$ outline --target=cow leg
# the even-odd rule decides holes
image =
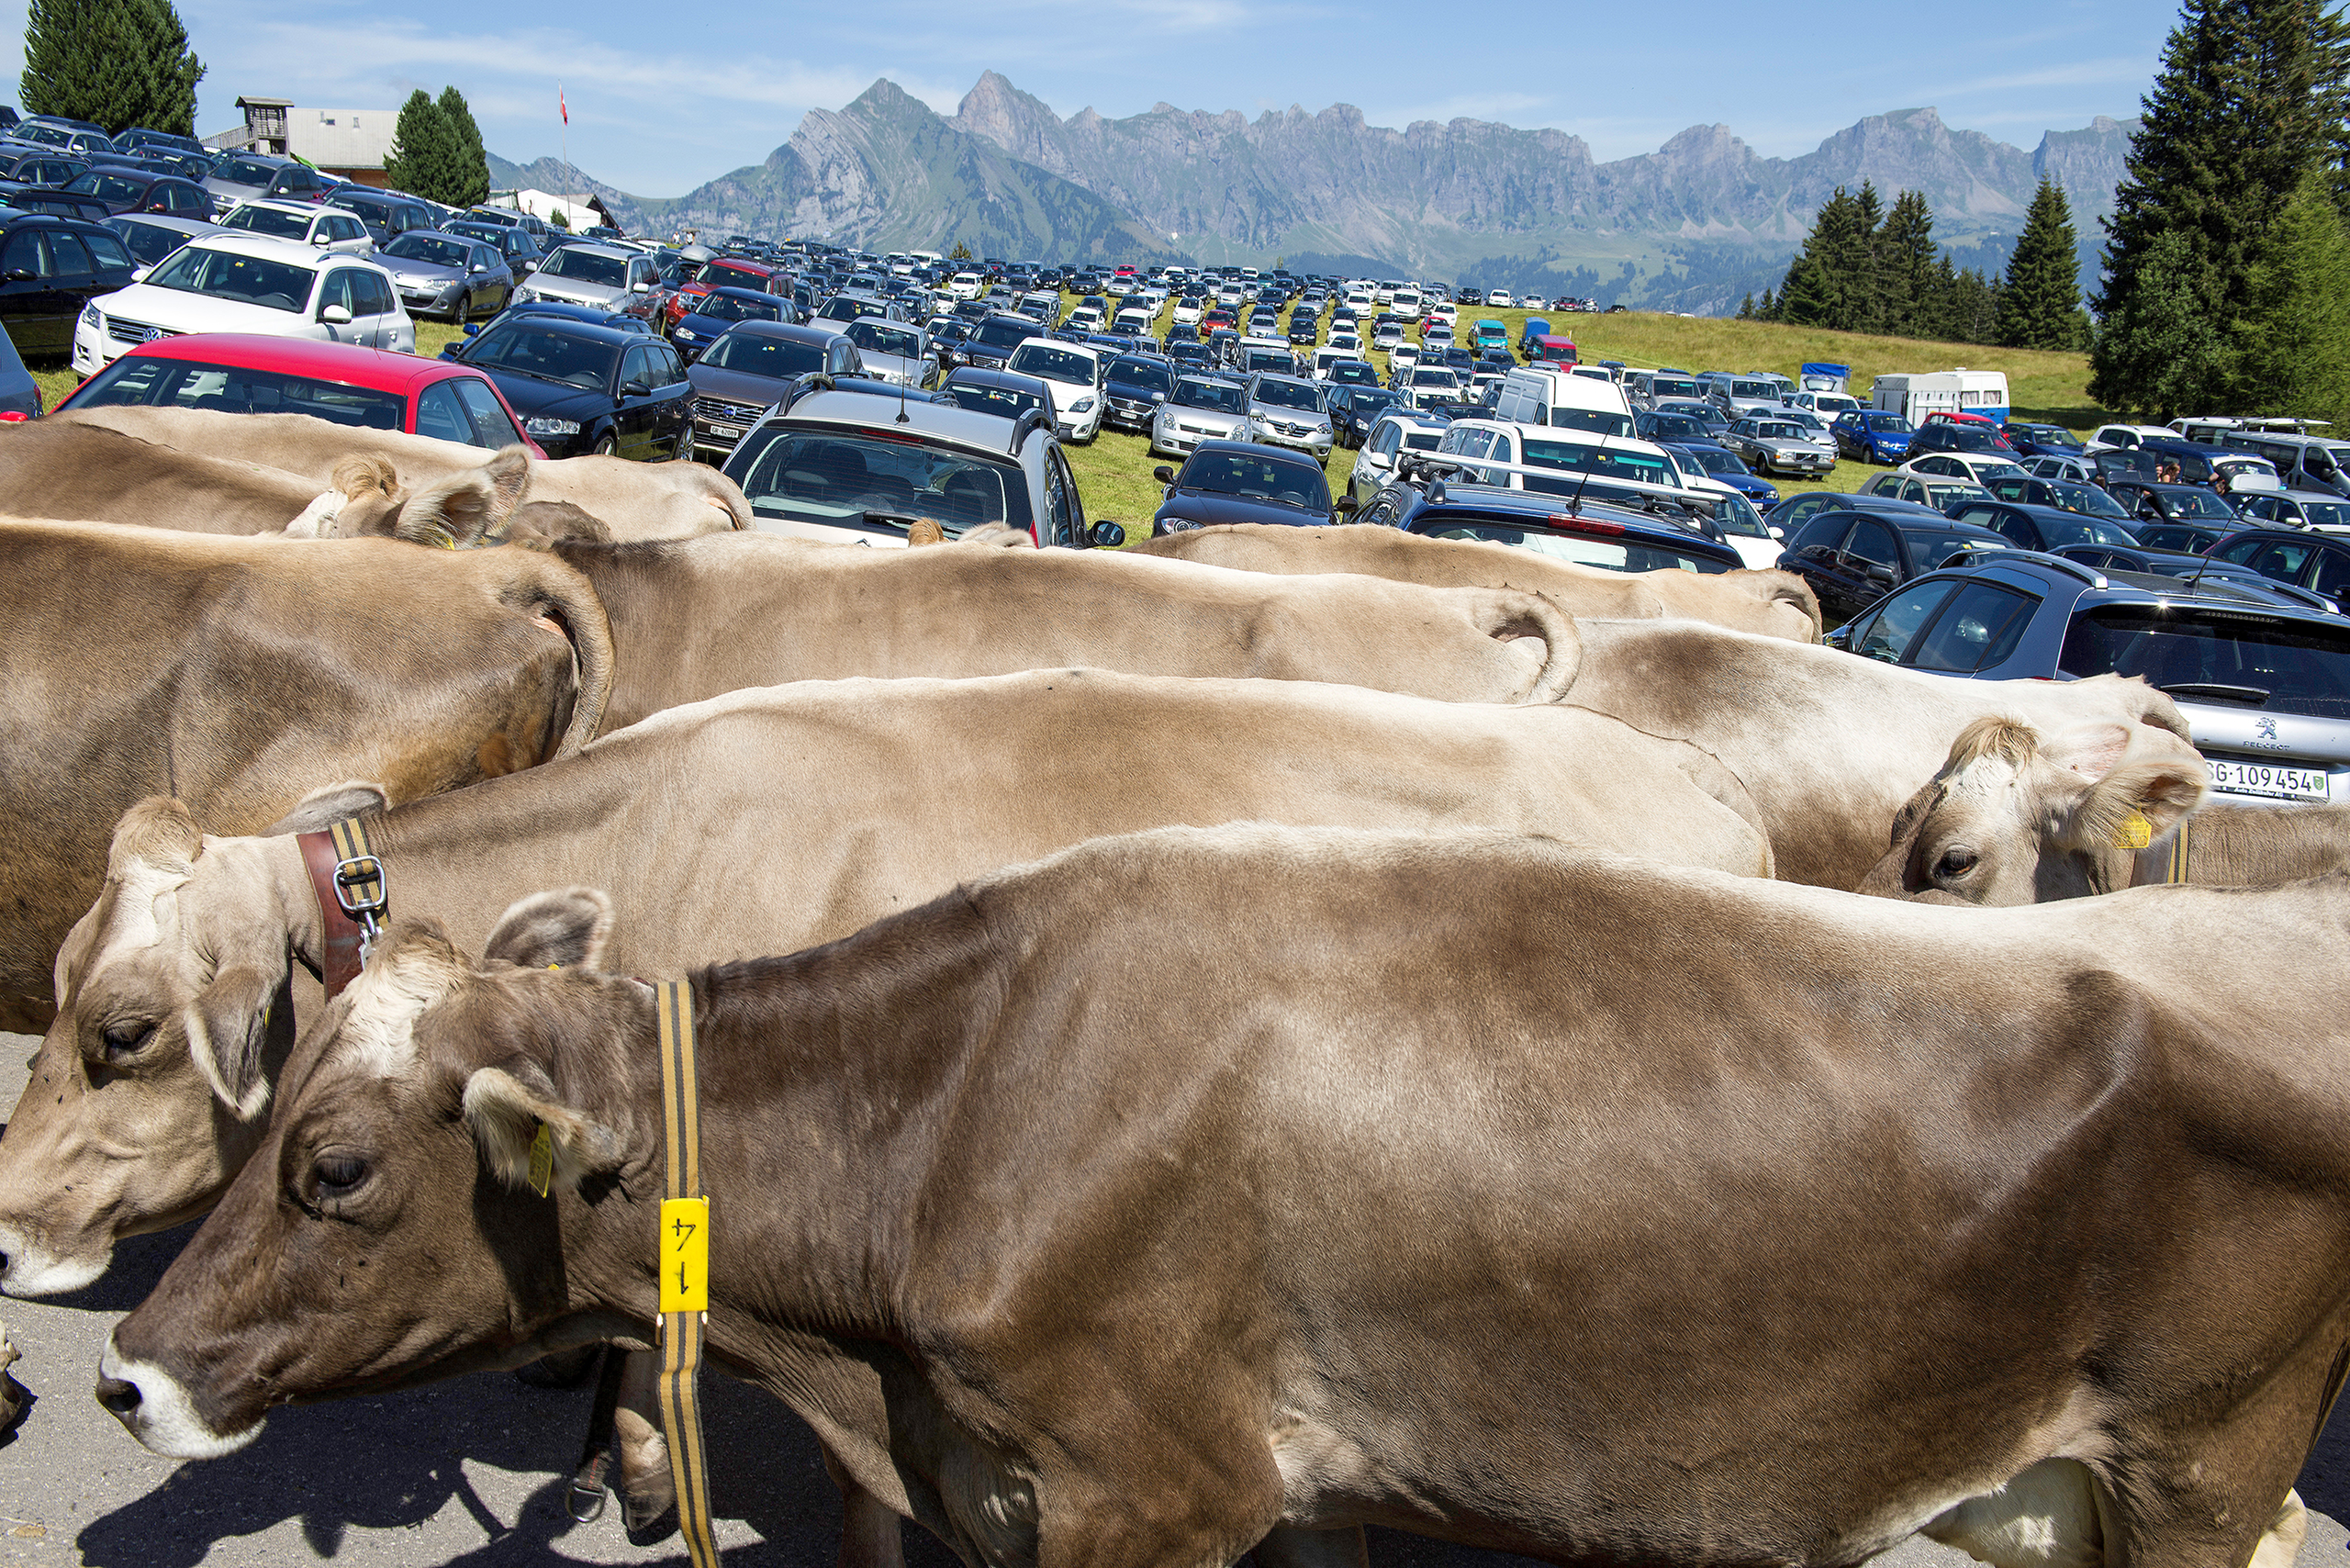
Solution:
[[[1368,1568],[1367,1537],[1360,1526],[1328,1529],[1309,1529],[1281,1526],[1274,1528],[1253,1551],[1259,1568]]]
[[[2247,1568],[2293,1568],[2306,1540],[2309,1526],[2309,1514],[2297,1490],[2289,1490],[2253,1556]]]
[[[621,1505],[623,1525],[631,1541],[642,1545],[663,1539],[676,1528],[675,1494],[667,1445],[659,1417],[657,1396],[660,1360],[655,1351],[627,1351],[614,1417],[614,1446],[619,1463],[618,1493]]]
[[[841,1568],[904,1568],[900,1517],[864,1489],[851,1475],[827,1445],[822,1450],[826,1469],[843,1495],[843,1535],[840,1559]]]

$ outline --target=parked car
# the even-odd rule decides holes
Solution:
[[[1911,459],[1931,452],[1995,454],[2012,462],[2018,454],[2001,434],[1998,428],[1984,420],[1960,420],[1930,418],[1911,437],[1908,454]]]
[[[2331,603],[2318,595],[2264,577],[2248,567],[2188,552],[2152,548],[2142,543],[2134,546],[2102,544],[2075,544],[2049,552],[2106,573],[2138,572],[2180,578],[2193,583],[2217,581],[2253,586],[2305,608],[2325,610]]]
[[[204,183],[217,212],[224,213],[245,201],[276,198],[316,203],[339,185],[316,170],[290,158],[235,151],[223,158]]]
[[[196,409],[239,413],[301,414],[355,428],[420,434],[495,450],[519,443],[543,456],[489,377],[471,366],[357,346],[274,336],[207,333],[163,339],[129,348],[59,404],[61,410],[124,405]]]
[[[431,229],[408,229],[398,233],[376,251],[374,259],[390,274],[405,308],[413,315],[434,315],[460,324],[485,313],[495,316],[512,301],[515,277],[499,252],[485,242]]]
[[[379,249],[407,231],[438,230],[441,220],[439,212],[420,199],[400,194],[356,185],[343,185],[324,197],[324,205],[340,207],[357,217]]]
[[[1053,402],[1057,433],[1064,439],[1089,444],[1097,436],[1103,419],[1106,400],[1101,390],[1101,379],[1112,354],[1100,348],[1041,339],[1031,339],[1019,344],[1004,363],[1004,369],[1046,380]]]
[[[1248,389],[1252,439],[1260,442],[1308,452],[1318,459],[1326,458],[1335,442],[1332,421],[1324,405],[1321,385],[1299,376],[1259,373],[1249,379]]]
[[[650,256],[612,245],[577,242],[565,245],[545,257],[516,292],[520,300],[541,299],[596,306],[616,311],[648,303],[637,297],[650,293],[655,272]]]
[[[414,351],[414,324],[401,308],[389,274],[368,259],[322,253],[307,245],[256,236],[233,235],[192,241],[133,285],[93,299],[84,308],[73,332],[73,365],[79,374],[91,375],[134,344],[184,332],[238,331],[271,336],[303,337],[408,353]]]
[[[501,315],[455,351],[456,361],[487,374],[534,440],[554,458],[593,454],[647,461],[690,455],[693,389],[677,349],[643,330],[596,325],[554,316],[510,312]]]
[[[1817,509],[1799,528],[1788,530],[1779,567],[1802,577],[1818,596],[1824,617],[1833,623],[1856,616],[1889,590],[1938,567],[1953,554],[1964,550],[2008,548],[2007,540],[1987,529],[1962,523],[1928,508],[1855,496],[1843,504]]]
[[[876,417],[872,399],[845,392],[815,390],[762,420],[742,442],[723,470],[748,496],[760,529],[795,536],[878,545],[903,545],[912,520],[932,518],[952,537],[990,522],[1026,531],[1038,544],[1079,547],[1124,538],[1114,524],[1089,524],[1076,481],[1053,433],[1050,416],[1038,410],[1021,414],[1007,430],[1002,418],[943,403],[908,400],[905,423]]]
[[[1134,433],[1150,434],[1159,409],[1175,387],[1175,371],[1170,362],[1158,356],[1128,353],[1112,358],[1105,370],[1102,389],[1106,400],[1105,423]]]
[[[61,187],[90,167],[87,162],[50,148],[31,145],[0,146],[0,177],[31,186]]]
[[[688,374],[693,395],[693,442],[698,455],[711,452],[722,464],[743,437],[771,408],[790,402],[803,378],[818,375],[835,384],[864,378],[860,352],[845,335],[829,327],[751,319],[734,322],[701,353]]]
[[[1359,503],[1366,503],[1397,476],[1397,465],[1404,454],[1412,452],[1437,452],[1450,421],[1393,406],[1381,412],[1365,438],[1348,479],[1348,494]]]
[[[117,234],[130,253],[134,263],[131,281],[140,281],[151,268],[193,240],[207,238],[227,232],[210,222],[153,214],[132,214],[108,218],[106,226]]]
[[[1040,379],[1000,370],[966,366],[957,368],[948,375],[939,391],[963,409],[1015,420],[1031,410],[1037,410],[1049,419],[1050,407],[1047,388]]]
[[[1353,516],[1359,523],[1393,527],[1426,537],[1503,544],[1554,559],[1615,571],[1684,570],[1714,575],[1742,568],[1744,560],[1733,546],[1645,512],[1543,492],[1476,485],[1448,477],[1439,481],[1401,480],[1383,488]]]
[[[1165,487],[1165,498],[1152,519],[1151,536],[1225,523],[1329,524],[1335,516],[1327,482],[1320,464],[1304,454],[1253,442],[1208,439],[1196,445],[1179,470],[1161,465],[1153,474]]]
[[[1774,506],[1781,497],[1775,486],[1753,474],[1737,454],[1725,446],[1707,442],[1666,442],[1667,449],[1686,461],[1685,466],[1695,470],[1705,477],[1723,485],[1763,507]]]
[[[2028,421],[2009,420],[2000,426],[2001,432],[2020,456],[2079,456],[2085,450],[2085,444],[2069,431],[2061,426]]]
[[[213,216],[214,208],[209,193],[201,185],[178,174],[113,167],[92,167],[66,182],[62,188],[66,194],[93,197],[104,203],[109,213],[151,212],[186,218],[205,219]]]
[[[1950,509],[1949,515],[1957,522],[1992,530],[2018,548],[2051,552],[2075,544],[2098,544],[2129,547],[2138,543],[2135,533],[2126,524],[2049,507],[1989,500],[1964,502]]]
[[[545,257],[534,236],[527,230],[514,226],[497,226],[453,218],[441,225],[443,231],[488,244],[498,250],[518,282],[532,273]]]
[[[2291,605],[2235,583],[2106,573],[2065,558],[2010,553],[1969,560],[1927,576],[1886,598],[1828,640],[1848,651],[1930,673],[1983,679],[2085,678],[2108,674],[2141,677],[2174,699],[2205,759],[2215,795],[2239,801],[2332,801],[2350,796],[2350,621]]]
[[[2278,492],[2244,492],[2232,498],[2239,516],[2253,523],[2350,532],[2350,501],[2332,493],[2296,490]]]
[[[1337,445],[1356,450],[1364,444],[1380,416],[1397,402],[1393,390],[1369,384],[1360,385],[1333,383],[1327,398]]]
[[[70,352],[76,319],[91,300],[111,294],[134,280],[133,258],[111,229],[82,220],[44,214],[13,214],[0,207],[0,321],[18,355],[51,355]]]
[[[318,204],[282,200],[257,200],[241,203],[218,218],[218,227],[230,230],[282,239],[333,253],[361,255],[371,253],[375,246],[356,214]]]
[[[2205,520],[2223,525],[2237,521],[2238,512],[2216,493],[2199,486],[2157,483],[2135,476],[2109,477],[2104,487],[2135,520],[2171,522]]]
[[[2221,538],[2205,552],[2212,560],[2245,566],[2278,582],[2297,585],[2339,605],[2350,604],[2350,539],[2305,530],[2262,527],[2241,530]]]
[[[1964,454],[1931,452],[1913,456],[1896,472],[1917,475],[1930,479],[1954,479],[1986,487],[2002,479],[2020,479],[2029,477],[2025,470],[2006,454],[1978,453]]]
[[[1813,433],[1789,420],[1763,416],[1742,419],[1731,425],[1720,442],[1760,473],[1782,472],[1796,475],[1825,473],[1836,464],[1836,453],[1833,444],[1815,439]]]
[[[1957,503],[1990,498],[1990,492],[1984,487],[1968,480],[1941,476],[1897,471],[1875,476],[1861,487],[1859,494],[1899,500],[1943,512]]]
[[[695,299],[691,308],[668,330],[670,339],[690,363],[738,321],[754,320],[782,322],[788,319],[789,302],[766,292],[723,287],[707,291]]]
[[[937,385],[940,365],[930,347],[926,332],[921,327],[868,315],[846,324],[842,332],[858,348],[865,375],[896,386],[926,390]]]
[[[1186,455],[1204,441],[1246,442],[1253,440],[1248,388],[1225,375],[1188,374],[1177,377],[1167,400],[1156,409],[1150,429],[1149,451],[1154,454]]]

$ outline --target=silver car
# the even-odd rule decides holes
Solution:
[[[626,310],[635,295],[651,291],[655,274],[652,259],[635,251],[602,244],[574,243],[561,246],[539,265],[526,285],[516,290],[517,302],[545,301],[591,306],[617,312]]]
[[[1776,472],[1799,475],[1825,473],[1834,466],[1838,457],[1833,444],[1819,439],[1803,426],[1783,419],[1748,418],[1734,423],[1721,439],[1721,444],[1740,455],[1759,474]]]
[[[841,330],[858,349],[867,375],[894,385],[929,390],[937,382],[939,364],[923,329],[868,315],[850,322]]]
[[[459,324],[478,315],[494,315],[507,305],[515,286],[512,272],[499,252],[482,242],[435,230],[409,230],[390,240],[374,257],[391,274],[404,306],[412,316],[435,315]]]
[[[1248,413],[1255,441],[1306,452],[1326,460],[1335,441],[1333,426],[1319,384],[1298,376],[1261,373],[1252,376],[1248,386]]]
[[[1168,399],[1158,407],[1150,427],[1150,453],[1185,455],[1204,440],[1252,441],[1248,397],[1246,387],[1219,377],[1189,375],[1179,376]]]

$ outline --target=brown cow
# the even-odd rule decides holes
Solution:
[[[2091,723],[2051,737],[2010,720],[1985,719],[1963,733],[1942,770],[1906,804],[1896,818],[1891,849],[1858,887],[1871,894],[1999,906],[2098,894],[2131,885],[2175,881],[2210,886],[2264,885],[2350,869],[2350,808],[2328,805],[2206,804],[2207,769],[2195,749],[2165,732]]]
[[[684,541],[612,545],[558,543],[554,551],[592,582],[612,626],[619,666],[604,727],[613,731],[666,708],[756,685],[851,677],[969,677],[1085,665],[1146,675],[1324,680],[1463,702],[1551,701],[1575,678],[1575,624],[1543,598],[1509,589],[1428,588],[1359,577],[1277,577],[1090,551],[988,549],[869,550],[741,532]]]
[[[1105,838],[977,883],[824,948],[695,972],[700,1182],[713,1203],[708,1341],[715,1363],[757,1380],[820,1429],[859,1484],[979,1564],[1229,1563],[1268,1531],[1381,1524],[1560,1562],[1854,1564],[1919,1532],[2003,1567],[2289,1563],[2307,1518],[2289,1488],[2340,1384],[2350,1326],[2350,1104],[2330,976],[2350,946],[2350,885],[2340,879],[2253,893],[2169,889],[2005,913],[1907,907],[1480,834],[1437,838],[1247,827]],[[403,923],[306,1047],[264,1147],[103,1354],[96,1397],[157,1453],[218,1456],[251,1441],[274,1406],[407,1384],[619,1332],[648,1344],[655,1314],[663,1117],[652,990],[599,962],[609,906],[583,889],[524,903],[473,962],[431,922]],[[524,1185],[534,1136],[554,1145],[548,1195]]]
[[[66,932],[97,895],[116,821],[141,796],[173,793],[221,831],[252,832],[278,819],[311,790],[349,778],[371,778],[405,801],[575,752],[599,722],[611,667],[608,628],[591,590],[559,563],[538,552],[439,553],[369,539],[304,546],[134,528],[0,522],[0,684],[10,695],[0,730],[0,1029],[40,1030],[51,1016],[51,965]]]
[[[1134,552],[1240,569],[1283,574],[1353,573],[1438,587],[1512,588],[1540,593],[1577,617],[1617,619],[1688,618],[1728,628],[1808,643],[1819,642],[1822,622],[1816,597],[1800,577],[1774,569],[1704,574],[1676,570],[1622,573],[1571,563],[1497,543],[1430,538],[1370,523],[1309,528],[1235,523],[1187,531],[1137,543]]]
[[[300,414],[241,414],[202,409],[106,404],[70,411],[39,422],[41,426],[101,425],[179,451],[241,459],[308,480],[314,497],[347,456],[374,456],[388,462],[408,487],[420,489],[492,459],[488,449],[429,437],[350,427]],[[601,455],[533,462],[532,493],[538,501],[574,503],[603,521],[619,539],[676,538],[753,527],[755,515],[739,487],[716,469],[695,462],[648,464]]]
[[[1765,812],[1779,877],[1833,888],[1853,889],[1885,853],[1886,824],[1971,722],[1985,715],[2015,715],[2056,730],[2094,720],[2152,725],[2184,738],[2188,728],[2171,700],[2137,678],[2109,677],[2069,682],[1960,680],[1898,668],[1835,650],[1725,631],[1688,622],[1583,621],[1581,669],[1566,701],[1618,718],[1645,733],[1687,741],[1718,757],[1743,783]]]

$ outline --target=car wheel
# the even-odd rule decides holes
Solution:
[[[453,325],[462,326],[471,319],[474,303],[472,295],[468,292],[461,296],[455,304],[451,319]]]
[[[592,450],[593,455],[605,456],[614,456],[617,453],[616,436],[608,432],[598,440]]]

